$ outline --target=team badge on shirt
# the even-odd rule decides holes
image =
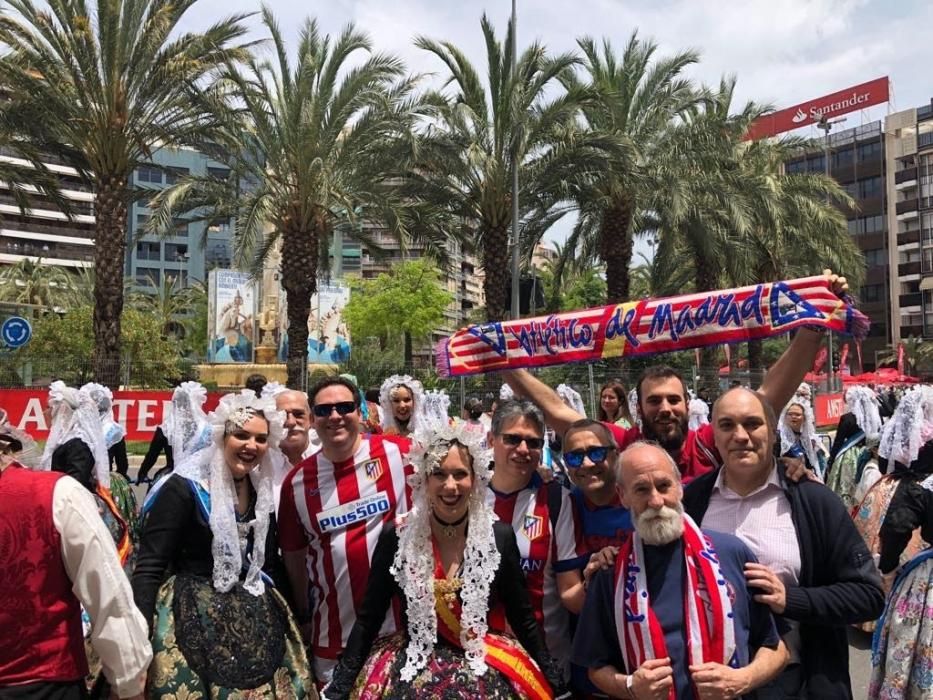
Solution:
[[[533,541],[543,535],[543,519],[541,516],[531,515],[524,515],[523,531],[529,541]]]
[[[383,475],[383,469],[382,462],[378,459],[373,459],[364,463],[364,471],[367,477],[372,481],[376,481]]]

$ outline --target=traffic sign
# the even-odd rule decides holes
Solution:
[[[8,348],[18,348],[28,343],[31,338],[32,332],[31,326],[26,318],[17,316],[13,316],[6,319],[0,327],[0,337]]]

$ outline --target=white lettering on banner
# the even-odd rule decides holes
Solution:
[[[121,399],[115,398],[112,403],[116,421],[125,427],[127,427],[129,407],[136,401],[133,399]]]
[[[844,398],[836,398],[828,401],[827,404],[827,415],[832,418],[837,418],[842,416],[844,412]]]
[[[28,401],[25,409],[17,426],[18,429],[29,432],[30,428],[34,431],[47,431],[49,430],[43,410],[43,402],[38,398],[31,398]]]
[[[148,422],[153,418],[159,419],[152,408],[158,406],[160,402],[156,400],[139,399],[138,404],[137,425],[136,429],[141,432],[153,431],[158,424],[158,420],[155,424]]]
[[[355,523],[365,522],[390,510],[390,502],[387,493],[381,492],[321,512],[317,515],[318,525],[322,532],[330,532],[344,528]]]

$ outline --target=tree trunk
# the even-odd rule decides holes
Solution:
[[[629,272],[633,251],[633,243],[631,233],[633,210],[630,202],[621,198],[613,202],[603,215],[600,230],[600,254],[606,266],[607,304],[619,303],[629,301],[630,293],[630,277]]]
[[[747,344],[748,360],[748,367],[752,381],[752,386],[757,387],[760,383],[760,379],[763,375],[764,371],[763,360],[763,339],[749,340]],[[757,384],[755,380],[759,380]]]
[[[407,371],[411,371],[413,364],[413,350],[412,337],[410,332],[406,331],[404,334],[404,364]]]
[[[95,344],[94,363],[94,378],[98,382],[113,389],[119,388],[121,372],[121,324],[125,262],[127,207],[125,198],[126,180],[124,175],[101,175],[96,182],[95,207],[96,220],[95,233],[95,276],[94,295],[95,303],[93,319]]]
[[[482,254],[485,278],[484,283],[484,290],[487,320],[496,321],[501,321],[509,318],[510,310],[510,301],[508,297],[510,273],[509,268],[509,243],[508,228],[504,226],[498,226],[485,231]]]
[[[718,346],[702,348],[701,353],[698,392],[704,395],[706,399],[710,401],[714,400],[720,394],[719,377],[719,368],[718,359],[720,352]],[[698,292],[714,290],[718,288],[718,275],[712,260],[699,254],[696,258],[696,287]]]
[[[316,290],[319,259],[319,238],[327,233],[322,219],[308,229],[286,228],[283,233],[281,264],[281,282],[286,293],[288,324],[287,386],[292,389],[304,390],[307,381],[308,333],[308,321],[311,309],[311,299]]]

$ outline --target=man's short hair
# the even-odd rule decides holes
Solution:
[[[572,423],[565,432],[562,438],[562,444],[565,446],[569,439],[574,433],[585,431],[592,432],[597,435],[603,440],[605,445],[610,446],[614,449],[618,450],[618,445],[610,429],[602,422],[588,418],[583,418]]]
[[[332,386],[342,386],[348,389],[351,393],[355,405],[359,407],[360,402],[359,389],[351,380],[338,376],[328,376],[316,382],[311,388],[308,393],[309,401],[310,406],[313,408],[316,402],[316,396],[323,390]]]
[[[643,383],[647,380],[653,381],[674,378],[678,379],[682,386],[682,392],[685,402],[689,396],[687,385],[682,374],[672,367],[665,365],[658,365],[646,368],[640,375],[636,384],[636,393],[638,406],[641,407],[642,397],[642,389]]]
[[[538,406],[532,402],[524,399],[511,399],[506,401],[499,402],[493,415],[490,430],[494,436],[500,436],[505,427],[521,417],[534,424],[542,436],[545,431],[545,423],[543,414]]]
[[[668,451],[657,442],[648,440],[638,440],[628,445],[622,450],[618,464],[618,473],[617,475],[619,483],[622,483],[622,467],[623,459],[629,451],[637,448],[652,447],[662,454],[662,459],[667,462],[670,466],[675,479],[678,484],[682,483],[681,475],[679,467]]]
[[[263,388],[267,383],[267,379],[262,373],[255,373],[248,376],[245,380],[244,385],[246,389],[251,389],[258,397],[261,393]]]
[[[379,388],[371,388],[366,391],[364,396],[366,401],[374,403],[379,405],[380,399],[380,392]]]

